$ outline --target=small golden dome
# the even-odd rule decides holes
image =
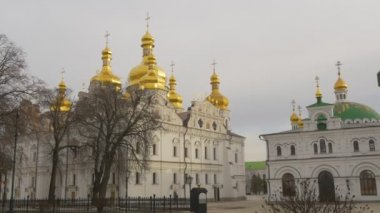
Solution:
[[[56,99],[52,104],[50,108],[51,108],[52,111],[55,111],[55,109],[59,103],[59,111],[62,112],[67,112],[71,110],[72,102],[66,99],[66,92],[67,88],[65,83],[62,78],[62,80],[58,85],[58,93]]]
[[[218,76],[214,71],[211,77],[210,78],[210,83],[212,86],[212,91],[210,95],[207,98],[208,101],[218,108],[223,110],[227,110],[228,109],[229,101],[226,97],[222,95],[219,89],[219,87],[220,81]]]
[[[299,120],[299,118],[295,112],[293,110],[293,112],[290,117],[290,121],[293,123],[297,123]]]
[[[148,63],[148,57],[152,55],[153,56],[154,56],[153,51],[153,49],[155,45],[153,36],[147,31],[141,40],[142,42],[141,46],[143,49],[143,57],[141,63],[137,66],[131,69],[129,73],[128,80],[129,85],[133,86],[134,85],[138,85],[145,75],[147,75],[149,70]],[[157,72],[157,73],[159,80],[160,87],[165,87],[166,85],[166,75],[164,70],[158,66],[157,65],[156,59],[154,58],[154,68]]]
[[[91,79],[91,81],[97,81],[103,84],[110,84],[116,86],[116,88],[120,89],[121,87],[121,82],[120,78],[112,73],[111,64],[112,57],[112,53],[110,49],[109,49],[107,45],[106,48],[102,51],[102,55],[103,65],[101,72],[100,72]]]
[[[296,109],[296,103],[294,99],[292,102],[292,106],[293,110],[292,108],[292,113],[290,117],[290,122],[291,120],[292,124],[297,123],[300,118],[298,117],[295,111]]]
[[[142,42],[141,47],[145,47],[148,46],[152,48],[154,48],[155,44],[154,45],[154,40],[153,36],[148,32],[150,31],[146,31],[146,32],[142,38],[141,41]]]
[[[340,61],[339,62],[338,60],[336,65],[338,70],[338,79],[335,84],[334,87],[334,88],[336,91],[339,90],[346,90],[348,87],[347,83],[342,79],[340,69],[342,68],[340,68],[342,64]]]
[[[300,118],[297,123],[298,127],[299,128],[303,128],[304,125],[303,122],[302,118]]]
[[[338,79],[335,84],[334,87],[335,90],[346,90],[348,88],[348,84],[342,79],[340,75],[339,75]]]
[[[63,79],[62,79],[58,86],[59,91],[60,90],[62,90],[66,91],[66,87],[67,88],[65,83]]]
[[[182,109],[183,107],[182,103],[183,103],[182,95],[181,97],[176,91],[176,80],[173,74],[172,74],[169,80],[169,88],[170,88],[168,93],[167,96],[169,100],[169,101],[174,107],[178,109]]]

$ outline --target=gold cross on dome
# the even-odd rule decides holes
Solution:
[[[65,70],[66,69],[62,68],[61,73],[61,80],[63,81],[64,80],[64,76]]]
[[[149,20],[152,18],[149,16],[149,12],[147,12],[147,15],[145,19],[146,21],[146,26],[148,30],[149,28]]]
[[[172,73],[173,73],[175,64],[174,63],[172,60],[171,65],[170,63]]]
[[[213,70],[215,73],[215,68],[217,63],[216,63],[215,59],[213,59],[213,63],[211,65],[213,66]]]
[[[106,44],[108,47],[110,33],[107,31],[106,32],[105,36],[106,40]]]
[[[318,76],[316,76],[315,79],[317,86],[318,88],[319,86],[319,80],[320,80]]]
[[[343,64],[339,61],[337,61],[336,65],[338,70],[338,74],[340,77],[341,74],[340,69],[342,65]]]
[[[292,100],[291,105],[292,103],[293,111],[295,111],[295,109],[296,101],[294,100]]]

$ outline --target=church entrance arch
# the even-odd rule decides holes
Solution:
[[[327,202],[334,201],[335,199],[335,187],[333,175],[330,172],[326,171],[322,171],[318,176],[319,195],[319,198],[321,202]]]

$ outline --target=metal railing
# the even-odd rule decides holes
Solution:
[[[101,205],[104,206],[101,212],[106,213],[151,212],[178,212],[189,211],[190,207],[190,199],[167,197],[157,197],[155,195],[148,197],[139,197],[117,198],[109,198],[93,202],[91,198],[81,199],[57,199],[52,202],[50,202],[46,199],[23,199],[14,200],[14,204],[13,213],[35,213],[39,212],[54,213],[93,213],[98,212],[97,206]],[[0,213],[9,213],[9,200],[1,200]]]

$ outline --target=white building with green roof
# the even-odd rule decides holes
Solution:
[[[336,99],[335,103],[327,103],[322,100],[322,95],[317,77],[316,103],[307,106],[308,117],[304,118],[295,112],[295,103],[293,103],[293,112],[291,116],[291,123],[292,129],[289,131],[267,134],[259,136],[267,143],[267,160],[268,190],[269,194],[281,193],[285,196],[294,196],[297,180],[311,179],[316,181],[316,187],[320,200],[331,200],[340,195],[345,195],[348,191],[355,196],[355,200],[368,201],[380,201],[380,114],[370,107],[364,104],[348,101],[348,86],[341,76],[340,69],[340,63],[338,63],[338,79],[334,86]]]

